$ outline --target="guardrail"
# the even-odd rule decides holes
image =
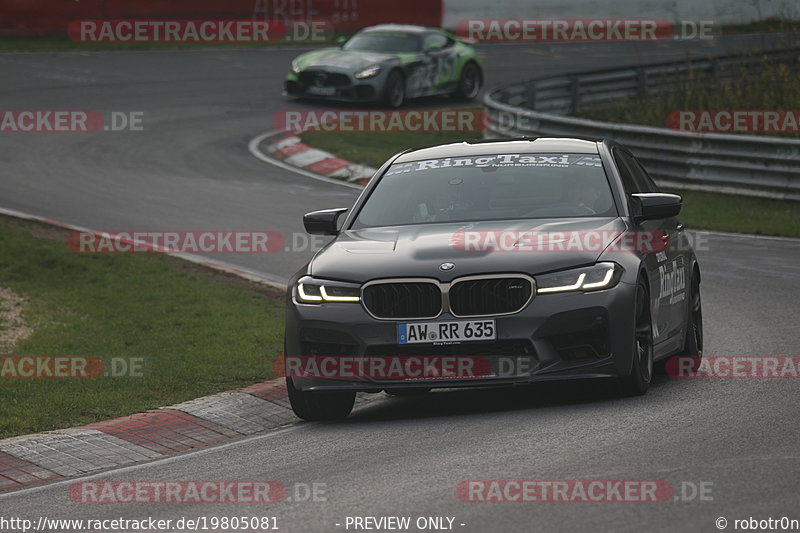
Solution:
[[[682,132],[661,128],[595,121],[566,116],[586,106],[602,105],[623,98],[656,94],[700,71],[707,74],[736,75],[728,67],[760,63],[766,55],[771,60],[788,61],[797,69],[800,49],[770,51],[753,56],[732,56],[590,72],[563,76],[534,79],[493,90],[483,98],[488,120],[486,133],[488,137],[553,136],[569,136],[613,139],[626,145],[641,159],[654,179],[661,185],[796,200],[800,201],[800,140],[748,135]]]

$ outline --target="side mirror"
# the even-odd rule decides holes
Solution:
[[[442,49],[442,46],[436,43],[429,43],[425,50],[426,53],[434,52]]]
[[[316,211],[308,213],[303,216],[303,221],[306,232],[315,235],[335,235],[339,233],[338,226],[338,220],[339,216],[348,211],[348,207],[331,209]]]
[[[633,210],[633,216],[636,221],[663,219],[674,217],[680,213],[682,205],[682,198],[678,195],[662,193],[636,193],[631,195]]]
[[[347,37],[343,36],[338,36],[335,41],[338,47],[340,47],[340,48],[348,41]]]

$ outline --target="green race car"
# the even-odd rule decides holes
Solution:
[[[284,84],[285,94],[289,96],[364,102],[381,102],[391,108],[398,108],[407,99],[430,95],[449,94],[464,100],[474,99],[480,92],[483,80],[482,62],[472,46],[444,30],[411,25],[382,24],[363,29],[340,46],[312,51],[296,57],[292,62]]]

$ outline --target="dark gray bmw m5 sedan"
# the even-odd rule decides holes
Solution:
[[[645,394],[656,367],[673,354],[686,355],[694,366],[702,355],[702,320],[697,259],[680,221],[681,197],[660,192],[639,161],[625,147],[607,140],[543,139],[464,142],[404,151],[384,163],[352,207],[306,213],[303,224],[309,233],[335,236],[291,281],[288,289],[284,365],[291,404],[297,416],[309,420],[344,418],[349,414],[357,391],[421,394],[437,387],[497,385],[546,380],[604,378],[616,380],[621,395]]]

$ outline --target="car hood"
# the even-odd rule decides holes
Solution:
[[[532,275],[596,262],[602,252],[602,247],[594,246],[590,249],[572,249],[561,251],[529,251],[507,246],[487,250],[482,245],[480,250],[465,251],[464,232],[478,232],[482,239],[490,235],[499,236],[501,232],[568,232],[601,231],[606,236],[624,231],[627,227],[621,218],[580,218],[447,224],[427,224],[344,231],[318,253],[309,265],[308,270],[311,275],[322,278],[358,282],[394,277],[428,277],[446,281],[462,276],[496,272],[522,272]],[[454,263],[456,267],[449,271],[443,271],[439,268],[442,263]],[[548,233],[548,237],[556,243],[559,239],[558,234]]]
[[[372,65],[379,64],[395,59],[396,55],[359,51],[347,51],[337,48],[331,48],[308,53],[297,58],[297,61],[302,69],[315,68],[327,68],[331,67],[348,71],[353,71],[362,70]]]

